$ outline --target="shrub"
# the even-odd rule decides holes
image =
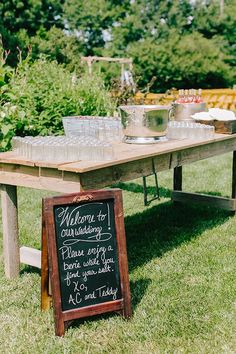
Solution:
[[[129,54],[134,58],[134,62],[136,66],[136,73],[141,79],[138,85],[143,86],[147,84],[151,77],[156,76],[157,80],[154,84],[153,89],[162,92],[172,87],[181,88],[200,88],[228,87],[233,83],[234,79],[231,68],[226,62],[227,57],[222,50],[222,43],[219,43],[218,39],[207,39],[198,33],[189,34],[181,37],[177,33],[173,32],[168,40],[156,42],[148,39],[144,41],[129,47]]]
[[[5,150],[10,147],[10,140],[14,134],[21,135],[38,135],[63,134],[62,119],[63,116],[74,115],[109,115],[113,113],[114,106],[101,78],[97,76],[91,76],[84,74],[80,77],[76,77],[65,68],[54,61],[47,61],[46,58],[41,58],[32,63],[28,59],[19,64],[9,82],[5,87],[0,109],[1,144],[0,149]]]
[[[41,54],[45,54],[51,60],[55,60],[59,63],[62,64],[71,70],[81,70],[82,66],[85,66],[81,62],[81,55],[83,55],[84,49],[78,37],[72,34],[67,34],[60,28],[53,27],[49,30],[47,32],[45,28],[40,28],[35,36],[27,39],[29,40],[25,40],[25,46],[32,47],[32,57],[34,60],[40,57]]]

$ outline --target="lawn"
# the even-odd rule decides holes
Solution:
[[[0,353],[7,353],[230,353],[236,351],[236,284],[235,280],[236,268],[236,218],[229,212],[196,205],[173,205],[170,200],[172,184],[172,172],[158,174],[160,187],[161,199],[153,202],[147,207],[143,206],[142,184],[140,179],[119,185],[123,192],[126,231],[133,314],[131,320],[127,321],[114,314],[105,315],[77,321],[66,333],[64,338],[54,337],[54,323],[52,310],[42,313],[40,309],[40,272],[22,264],[20,278],[15,280],[5,280],[4,275],[2,258],[0,270]],[[231,153],[203,161],[184,167],[184,190],[207,192],[218,195],[229,196],[231,183]],[[19,219],[21,244],[40,248],[41,209],[41,198],[51,193],[20,188],[19,193],[20,214]],[[148,181],[150,195],[154,191],[152,177]],[[2,255],[2,236],[0,246]]]

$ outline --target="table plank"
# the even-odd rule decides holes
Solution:
[[[215,134],[215,138],[211,140],[194,140],[190,139],[180,140],[172,140],[164,142],[160,142],[156,144],[144,145],[119,143],[114,145],[115,159],[108,161],[83,161],[65,164],[60,165],[58,168],[59,170],[82,173],[86,172],[129,162],[146,158],[153,157],[183,150],[188,149],[195,147],[208,145],[217,142],[231,140],[236,140],[236,135]]]
[[[130,180],[153,173],[153,165],[156,172],[174,168],[213,156],[236,150],[236,135],[216,134],[214,140],[183,140],[179,141],[173,140],[150,145],[143,145],[119,143],[114,145],[115,152],[119,157],[110,161],[83,161],[71,163],[49,165],[51,164],[40,162],[41,163],[33,162],[34,165],[29,165],[26,159],[26,166],[22,157],[17,161],[14,156],[9,153],[5,155],[0,156],[0,183],[61,192],[72,192],[95,188],[102,188],[117,182]]]
[[[225,210],[231,211],[235,211],[236,209],[236,200],[234,199],[216,196],[202,194],[196,193],[191,193],[179,191],[173,191],[172,196],[172,201],[178,202],[189,203],[194,203],[196,202],[205,205],[217,208],[221,208]]]
[[[189,148],[208,144],[212,142],[225,140],[234,139],[236,136],[223,134],[215,134],[215,138],[211,140],[201,140],[203,139],[193,140],[193,139],[161,141],[155,144],[144,145],[138,144],[114,143],[115,158],[113,160],[105,161],[82,161],[72,162],[36,161],[32,161],[18,155],[11,151],[3,153],[0,153],[0,168],[2,163],[5,164],[12,164],[26,166],[35,166],[40,167],[53,168],[65,171],[77,172],[81,173],[118,164],[136,160],[143,158],[180,150],[185,148]]]
[[[35,164],[33,161],[25,159],[25,157],[20,156],[15,153],[12,151],[7,151],[9,152],[4,152],[0,153],[0,163],[8,163],[21,165],[30,166],[34,166]]]

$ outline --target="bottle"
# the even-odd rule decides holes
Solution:
[[[184,90],[184,103],[189,103],[189,90],[185,89],[187,90]]]
[[[202,103],[203,102],[202,97],[202,89],[198,89],[198,93],[196,99],[196,103]]]
[[[193,103],[196,103],[197,98],[196,89],[193,89]]]
[[[178,103],[183,103],[184,101],[184,90],[182,89],[181,88],[178,92],[178,99],[175,101]]]
[[[189,101],[188,99],[189,103],[193,103],[194,96],[193,95],[193,89],[190,89],[189,92]]]

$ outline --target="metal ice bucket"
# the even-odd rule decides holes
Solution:
[[[170,112],[170,116],[174,118],[174,120],[180,121],[184,120],[185,121],[193,120],[193,118],[191,118],[191,114],[192,115],[199,112],[206,111],[206,103],[202,102],[203,103],[173,103]]]
[[[151,143],[155,143],[161,140],[166,140],[166,136],[169,114],[170,106],[152,105],[128,105],[126,106],[120,106],[122,124],[124,133],[124,142],[128,143],[147,144]]]

